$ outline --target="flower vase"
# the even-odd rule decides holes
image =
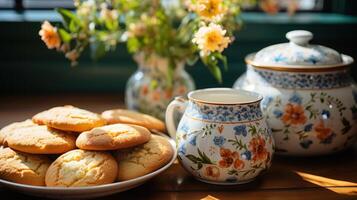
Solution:
[[[127,108],[133,110],[148,114],[163,120],[165,116],[166,107],[175,96],[182,96],[195,89],[195,85],[193,79],[184,69],[185,63],[181,62],[175,64],[172,82],[168,79],[169,59],[155,55],[147,56],[142,53],[133,56],[138,65],[138,69],[129,79],[126,86],[125,101]]]

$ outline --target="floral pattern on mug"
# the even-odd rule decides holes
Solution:
[[[192,170],[196,174],[207,179],[216,181],[225,178],[224,181],[234,183],[241,180],[249,179],[262,171],[266,170],[270,165],[273,151],[273,141],[271,132],[269,128],[262,126],[262,122],[258,121],[243,124],[221,125],[208,123],[199,130],[195,130],[193,125],[187,123],[186,119],[181,122],[177,132],[179,139],[179,149],[178,157],[181,162],[187,162],[186,158],[193,166],[187,170]],[[216,155],[219,156],[217,160]]]
[[[253,138],[249,143],[249,147],[253,155],[253,159],[252,157],[253,162],[257,162],[264,161],[264,163],[267,159],[269,154],[266,148],[264,147],[266,146],[265,141],[262,137],[258,136],[260,137]]]
[[[326,127],[324,122],[325,121],[321,120],[315,125],[314,130],[316,132],[316,136],[320,141],[320,143],[326,144],[330,144],[335,136],[335,134],[333,133],[331,128]]]
[[[336,137],[336,133],[332,126],[327,124],[332,123],[331,118],[332,112],[337,112],[337,115],[342,117],[340,121],[333,121],[333,123],[340,123],[342,127],[341,132],[342,134],[346,134],[351,129],[352,125],[347,116],[347,112],[351,112],[353,117],[353,106],[349,111],[338,97],[334,97],[324,92],[311,92],[308,98],[303,98],[302,95],[295,91],[288,97],[285,105],[280,97],[271,98],[273,99],[266,107],[265,111],[268,115],[268,122],[272,120],[280,120],[283,128],[277,129],[279,128],[272,127],[274,134],[284,135],[283,141],[289,142],[290,138],[295,135],[299,138],[301,149],[307,149],[311,148],[311,145],[331,145]],[[278,147],[278,151],[287,152],[287,150]],[[316,103],[322,104],[322,107],[317,107]],[[268,113],[267,110],[273,111]]]

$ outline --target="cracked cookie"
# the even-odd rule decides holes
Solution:
[[[114,182],[116,178],[118,169],[117,163],[113,157],[109,153],[105,152],[101,152],[81,150],[77,149],[78,150],[73,150],[62,155],[55,160],[48,169],[46,174],[45,181],[47,186],[64,187],[72,187],[93,186],[97,185],[108,184]]]
[[[9,148],[0,148],[0,178],[3,179],[14,182],[24,184],[40,186],[45,186],[45,175],[48,168],[50,166],[51,162],[46,156],[42,155],[33,155],[25,153],[18,152],[13,150]]]
[[[95,128],[89,131],[84,132],[79,135],[76,141],[77,148],[88,150],[113,150],[127,148],[139,145],[149,141],[151,137],[151,133],[147,128],[135,125],[123,124],[114,124]]]
[[[146,143],[137,147],[131,148],[133,149],[119,150],[117,153],[117,158],[119,170],[118,175],[118,180],[123,181],[139,177],[152,172],[160,168],[169,162],[172,158],[174,152],[171,145],[168,140],[161,136],[156,135],[152,135],[151,139]]]
[[[6,141],[8,146],[13,149],[24,152],[34,154],[59,154],[64,153],[70,150],[75,149],[75,142],[76,138],[74,134],[69,134],[65,132],[47,127],[42,125],[33,124],[25,127],[19,128],[13,131],[13,134],[6,135]]]
[[[4,127],[0,130],[0,146],[7,146],[7,141],[6,137],[7,135],[11,135],[14,131],[25,127],[32,126],[35,124],[31,121],[33,120],[26,120],[22,122],[18,122],[12,123]]]
[[[114,124],[118,123],[131,124],[137,125],[145,127],[149,129],[154,129],[161,132],[165,132],[166,128],[164,122],[156,118],[149,115],[144,114],[133,111],[126,110],[122,109],[117,109],[113,110],[108,110],[103,112],[102,114],[102,118],[105,119],[108,124]]]
[[[71,106],[63,106],[61,107],[55,107],[51,109],[42,112],[35,115],[32,119],[35,123],[42,125],[47,125],[47,126],[61,130],[68,131],[79,132],[91,130],[93,128],[105,125],[105,121],[99,115],[86,110],[81,109]]]

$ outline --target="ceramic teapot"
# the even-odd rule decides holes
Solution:
[[[252,92],[245,91],[226,88],[213,88],[189,92],[187,100],[181,97],[177,98],[169,104],[166,113],[166,125],[171,137],[176,138],[178,150],[178,158],[182,166],[196,178],[201,181],[209,183],[226,185],[246,183],[252,181],[270,167],[273,153],[273,147],[274,143],[273,138],[264,118],[260,107],[262,96]],[[176,109],[184,113],[176,129],[175,117]]]
[[[285,35],[290,42],[270,46],[251,54],[246,57],[247,71],[236,82],[233,87],[257,92],[263,95],[264,99],[261,104],[269,126],[272,130],[276,145],[276,154],[307,156],[327,154],[343,150],[355,142],[357,131],[357,87],[350,74],[350,67],[353,62],[351,57],[324,46],[310,44],[309,42],[313,37],[312,33],[304,30],[290,31]]]

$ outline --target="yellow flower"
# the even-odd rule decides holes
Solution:
[[[223,0],[198,0],[194,3],[195,4],[189,7],[194,11],[201,17],[206,20],[211,21],[218,20],[223,16],[227,9],[223,6]]]
[[[89,1],[84,1],[84,2],[78,5],[77,12],[78,16],[83,17],[87,17],[92,13],[96,11],[96,2],[93,0],[87,0]]]
[[[104,20],[113,21],[118,20],[118,14],[117,10],[113,9],[113,10],[108,9],[106,4],[103,4],[101,5],[100,18]]]
[[[130,23],[128,29],[128,36],[131,37],[139,37],[144,35],[146,30],[146,25],[144,23],[140,22],[136,23]]]
[[[57,32],[57,28],[52,26],[48,21],[43,22],[43,23],[39,32],[39,34],[41,37],[41,38],[49,49],[58,48],[60,47],[61,41],[61,40]]]
[[[222,26],[212,23],[208,25],[210,26],[204,26],[199,29],[194,36],[192,42],[198,45],[198,47],[201,51],[201,56],[205,56],[212,52],[217,52],[215,51],[221,52],[226,48],[231,41],[230,38],[225,36],[227,30],[223,30]]]

